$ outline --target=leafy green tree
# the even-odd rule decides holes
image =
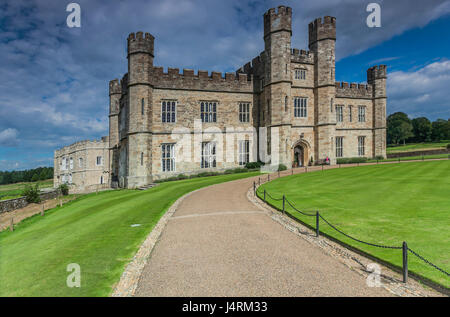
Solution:
[[[399,144],[402,140],[404,144],[406,140],[415,135],[412,133],[413,129],[411,121],[408,117],[408,115],[402,112],[397,112],[388,116],[387,121],[387,138],[389,144]]]
[[[431,140],[432,128],[432,124],[428,118],[424,117],[420,117],[418,118],[412,119],[411,123],[413,128],[414,140],[417,142],[430,142]]]
[[[450,138],[450,122],[447,120],[442,119],[438,119],[432,123],[432,136],[431,136],[433,141],[438,141],[449,140]]]

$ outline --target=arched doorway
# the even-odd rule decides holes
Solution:
[[[303,146],[299,145],[296,145],[294,149],[294,167],[299,167],[304,166],[304,151]]]
[[[308,143],[304,140],[299,140],[293,147],[293,158],[292,163],[293,161],[293,167],[298,167],[307,166],[309,161],[309,147]]]

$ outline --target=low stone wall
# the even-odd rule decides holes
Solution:
[[[395,158],[404,157],[419,156],[426,155],[445,154],[450,154],[450,151],[446,149],[437,149],[433,150],[414,151],[410,152],[403,152],[387,154],[387,158]]]
[[[0,213],[9,212],[18,209],[22,208],[28,205],[29,203],[27,202],[25,197],[18,197],[20,198],[11,199],[0,201]],[[59,193],[58,190],[51,190],[53,191],[44,192],[40,194],[40,196],[41,200],[45,200],[52,199],[57,197]]]

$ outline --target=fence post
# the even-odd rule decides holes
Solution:
[[[254,192],[254,196],[256,196],[256,183],[254,180],[253,186]]]
[[[258,177],[258,185],[262,184],[261,183],[260,177]]]
[[[408,273],[408,249],[407,244],[404,240],[402,247],[403,259],[403,283],[407,283]]]
[[[322,166],[322,172],[324,168],[324,167],[323,163]]]
[[[44,203],[42,203],[41,216],[44,216],[45,209],[44,208]]]
[[[293,175],[293,167],[291,170],[291,175]]]
[[[278,171],[278,178],[280,178],[280,171]]]
[[[264,202],[266,202],[266,191],[264,188]]]
[[[400,163],[400,157],[398,157],[398,163]]]
[[[319,237],[319,211],[316,211],[316,237]]]
[[[305,173],[307,173],[307,166],[305,166]]]
[[[11,217],[10,226],[10,231],[14,231],[14,222],[13,217]]]
[[[270,174],[268,174],[268,181],[270,181]]]
[[[283,195],[283,214],[285,214],[285,195]]]
[[[59,200],[59,204],[61,208],[62,206],[62,199],[60,195]]]

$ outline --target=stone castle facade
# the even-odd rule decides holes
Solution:
[[[139,32],[130,34],[127,41],[128,72],[119,80],[112,80],[109,84],[110,107],[109,118],[109,180],[113,186],[133,188],[148,184],[158,179],[184,174],[223,170],[242,166],[247,162],[261,160],[273,165],[300,166],[320,163],[327,159],[333,165],[339,157],[386,157],[386,65],[375,66],[367,69],[367,84],[335,82],[335,61],[336,19],[332,17],[319,18],[309,24],[309,51],[291,48],[292,24],[292,9],[284,6],[268,10],[264,15],[264,51],[234,73],[221,73],[184,69],[182,73],[176,68],[168,68],[167,72],[154,64],[154,38],[151,34]]]
[[[105,186],[109,186],[110,182],[109,163],[109,141],[108,137],[103,137],[99,140],[89,140],[81,141],[54,151],[54,188],[64,183],[69,185],[71,192],[90,192]]]

